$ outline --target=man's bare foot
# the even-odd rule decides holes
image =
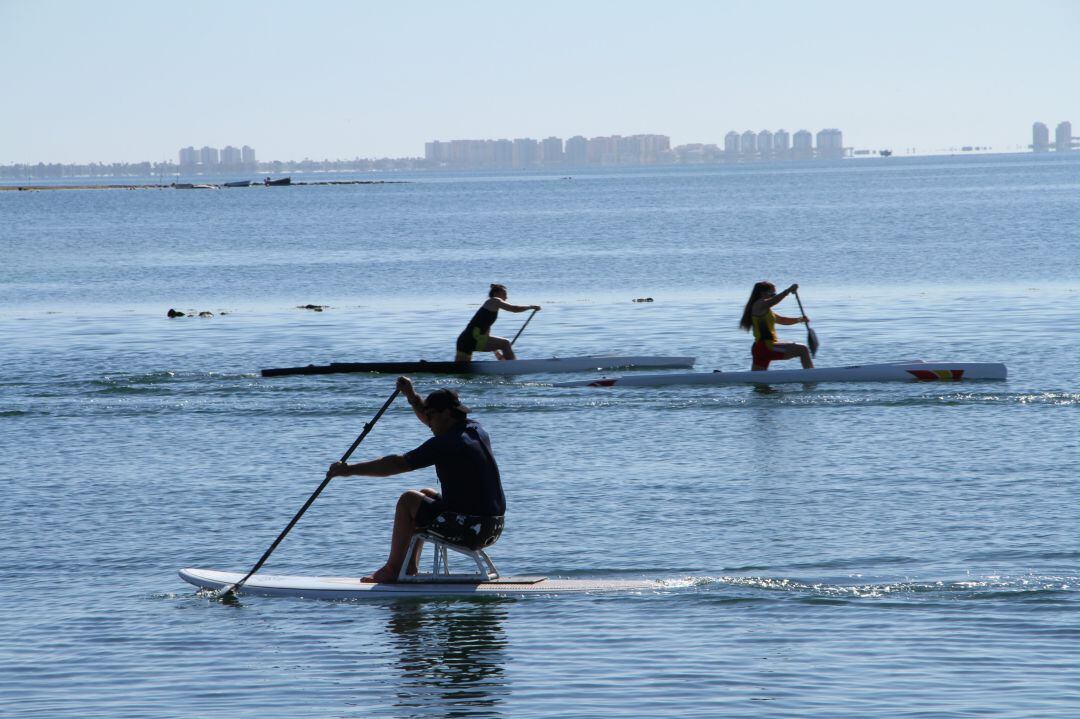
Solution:
[[[397,572],[387,565],[384,566],[372,573],[371,575],[363,577],[361,581],[365,583],[389,583],[397,581]]]

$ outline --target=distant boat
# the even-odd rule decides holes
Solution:
[[[879,155],[882,157],[888,157],[892,155],[893,154],[892,150],[886,149],[879,151]]]
[[[237,181],[228,182],[224,183],[224,187],[229,188],[250,187],[253,181],[247,180]]]
[[[264,181],[265,186],[286,186],[291,185],[291,177],[287,177],[275,180],[273,180],[268,176]]]
[[[173,183],[173,188],[178,189],[219,189],[218,185],[210,184],[203,184],[181,183]]]

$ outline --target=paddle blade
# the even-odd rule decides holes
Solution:
[[[235,590],[238,588],[236,583],[223,587],[214,593],[212,597],[215,600],[227,602],[235,600],[236,596]]]
[[[807,326],[807,343],[812,356],[816,356],[819,346],[818,338],[814,329]]]

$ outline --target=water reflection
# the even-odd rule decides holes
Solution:
[[[507,642],[503,626],[511,601],[498,599],[440,602],[396,602],[389,607],[387,631],[398,653],[399,681],[397,705],[404,716],[491,717],[501,716],[501,705],[508,691],[505,670]]]

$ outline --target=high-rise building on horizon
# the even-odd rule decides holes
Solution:
[[[255,169],[257,165],[255,149],[245,144],[241,149],[241,160],[242,164],[251,169]]]
[[[455,140],[450,142],[450,162],[456,165],[463,166],[472,161],[472,154],[469,149],[473,141],[465,140]]]
[[[842,136],[840,129],[830,128],[819,130],[816,137],[817,153],[817,157],[821,159],[842,159],[844,155]]]
[[[724,155],[730,159],[734,159],[741,154],[741,136],[736,131],[729,131],[724,138]]]
[[[494,166],[498,168],[508,168],[512,166],[513,156],[513,143],[508,139],[499,139],[492,142],[492,155]]]
[[[199,161],[199,157],[198,153],[193,146],[188,146],[190,147],[180,148],[178,155],[179,165],[182,167],[192,167],[198,164]]]
[[[1056,126],[1055,133],[1055,150],[1059,152],[1067,152],[1073,149],[1072,127],[1070,121],[1063,121]]]
[[[792,135],[792,157],[797,160],[808,160],[813,159],[813,135],[805,129],[801,129]]]
[[[771,158],[773,154],[774,134],[768,130],[763,130],[757,133],[757,148],[759,155],[762,159]]]
[[[448,144],[436,140],[434,141],[425,143],[425,160],[430,163],[437,165],[445,164],[450,161],[450,156],[449,152],[450,148]]]
[[[539,160],[542,165],[562,165],[564,158],[563,139],[553,136],[545,139],[540,143],[540,153]]]
[[[670,138],[662,135],[643,134],[628,136],[613,136],[615,156],[615,162],[622,165],[635,164],[651,165],[666,161],[670,153]]]
[[[513,142],[512,165],[515,169],[519,169],[531,167],[537,165],[539,161],[539,144],[535,139],[529,138],[516,138]]]
[[[778,129],[773,136],[773,153],[776,158],[781,159],[786,159],[789,157],[791,148],[791,136],[785,129]]]
[[[615,143],[613,137],[601,137],[588,138],[586,156],[588,164],[605,165],[614,164],[615,156]]]
[[[1041,122],[1035,122],[1032,127],[1032,150],[1037,153],[1040,152],[1047,152],[1050,146],[1049,139],[1049,131],[1047,126]]]
[[[584,166],[587,162],[587,151],[588,141],[584,136],[578,135],[570,138],[565,142],[564,154],[565,164],[572,166]]]
[[[242,155],[241,150],[235,147],[229,145],[221,149],[220,154],[220,165],[227,167],[233,167],[238,168],[242,162]]]
[[[204,168],[204,169],[217,166],[219,163],[219,153],[217,149],[209,146],[205,146],[199,150],[199,159]]]
[[[747,130],[742,133],[740,140],[741,150],[742,156],[746,159],[754,159],[757,154],[757,134],[751,130]]]

